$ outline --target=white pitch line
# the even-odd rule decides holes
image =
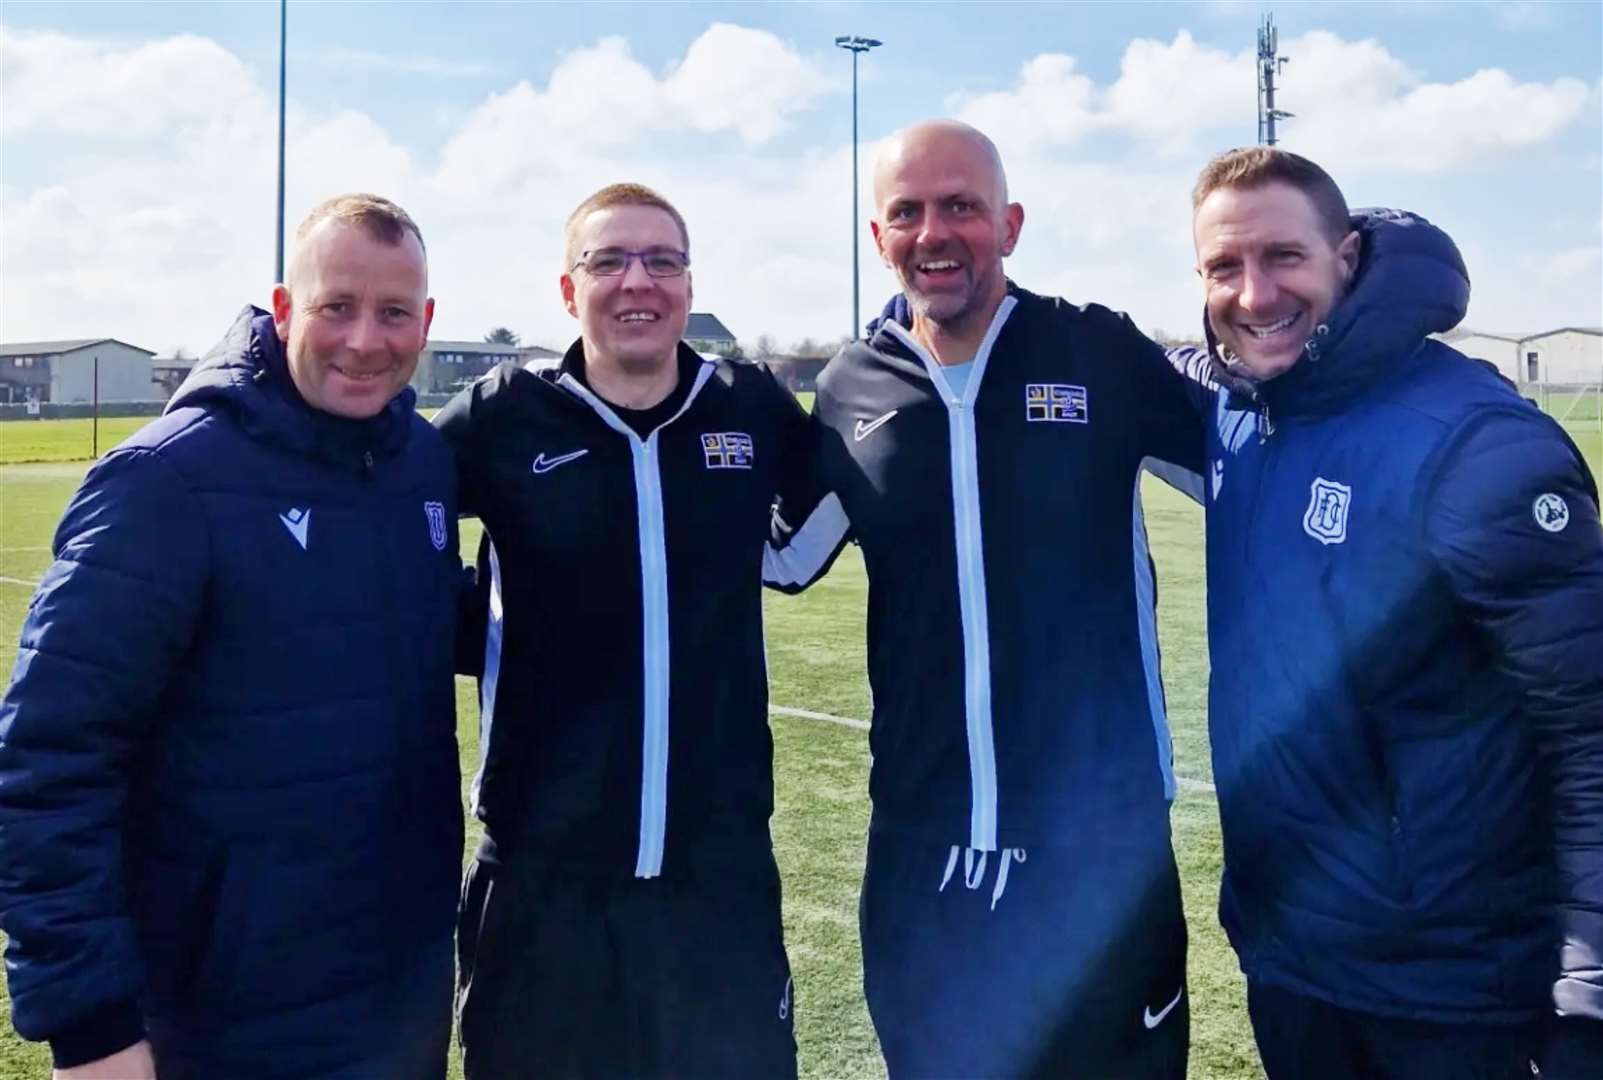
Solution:
[[[866,721],[819,712],[782,706],[770,705],[769,711],[776,715],[797,717],[825,722],[867,732],[872,726]],[[1175,778],[1181,787],[1212,793],[1216,791],[1215,785],[1208,781],[1180,776]]]
[[[30,587],[36,587],[38,582],[14,578],[6,576],[0,576],[0,584],[6,584]]]
[[[851,718],[837,716],[825,713],[780,706],[771,705],[769,711],[774,714],[797,717],[821,721],[863,731],[868,731],[872,728],[868,722]]]

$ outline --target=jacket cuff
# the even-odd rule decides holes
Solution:
[[[48,1038],[55,1068],[68,1068],[96,1061],[133,1045],[145,1038],[144,1017],[135,999],[107,1004],[83,1017],[71,1027]]]

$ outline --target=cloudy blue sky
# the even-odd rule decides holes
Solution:
[[[533,342],[562,345],[576,332],[557,297],[561,222],[576,202],[607,181],[637,179],[679,202],[691,225],[697,308],[717,312],[742,340],[840,337],[850,325],[850,58],[831,41],[853,32],[885,40],[860,68],[863,175],[879,140],[910,121],[941,114],[969,119],[997,139],[1027,221],[1010,274],[1029,288],[1127,309],[1147,330],[1193,331],[1201,313],[1189,235],[1188,187],[1208,153],[1255,139],[1254,32],[1266,5],[1254,3],[588,4],[307,2],[289,4],[288,212],[292,222],[326,194],[361,188],[393,196],[418,218],[429,242],[437,337],[473,338],[506,324]],[[113,336],[162,352],[205,349],[245,302],[265,303],[272,283],[278,4],[5,2],[0,27],[0,341]],[[1603,323],[1603,4],[1581,3],[1283,3],[1273,8],[1285,53],[1283,146],[1319,159],[1358,205],[1404,205],[1445,226],[1463,248],[1475,287],[1468,325],[1511,332]],[[861,223],[865,312],[894,290]]]

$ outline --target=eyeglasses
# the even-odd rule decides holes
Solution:
[[[658,278],[680,277],[689,266],[688,252],[659,248],[636,251],[617,248],[604,248],[582,252],[573,269],[583,268],[593,276],[603,277],[624,275],[632,260],[639,259],[647,275]]]

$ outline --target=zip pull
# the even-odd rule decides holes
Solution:
[[[1266,406],[1261,409],[1262,422],[1259,426],[1259,442],[1262,446],[1275,431],[1271,415],[1269,410]]]

